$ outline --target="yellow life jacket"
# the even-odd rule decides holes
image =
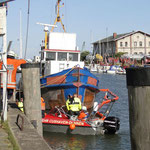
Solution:
[[[79,98],[74,98],[73,102],[71,103],[69,99],[66,101],[66,105],[68,110],[76,111],[80,111],[81,109],[81,102]]]
[[[23,102],[18,102],[18,106],[21,111],[24,112],[23,107]]]

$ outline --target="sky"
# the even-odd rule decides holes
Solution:
[[[64,3],[64,7],[61,8],[60,13],[62,17],[62,21],[68,33],[76,33],[77,37],[77,45],[81,51],[82,49],[83,42],[85,42],[85,46],[82,50],[87,50],[92,52],[92,45],[91,43],[111,35],[115,32],[118,34],[126,33],[139,30],[150,34],[150,20],[149,18],[150,14],[150,10],[149,8],[150,4],[150,0],[62,0],[61,3]],[[50,24],[53,24],[56,17],[55,7],[57,0],[30,0],[30,11],[29,18],[30,16],[28,38],[27,53],[26,58],[31,59],[35,56],[39,55],[41,41],[44,40],[44,27],[36,24],[38,22]],[[20,45],[19,41],[20,29],[20,11],[21,9],[22,22],[23,52],[23,56],[24,56],[27,28],[27,20],[28,4],[28,0],[16,0],[12,2],[9,2],[8,6],[7,25],[7,41],[13,41],[12,43],[11,50],[13,50],[19,55],[20,51],[19,49]],[[58,27],[53,31],[59,32],[63,32],[62,28],[59,23],[57,23]],[[2,46],[2,37],[0,40],[0,50]]]

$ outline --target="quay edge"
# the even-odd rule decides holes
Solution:
[[[9,105],[8,112],[8,125],[17,143],[20,150],[25,150],[29,149],[36,150],[52,150],[51,148],[46,142],[43,138],[43,137],[39,135],[37,131],[33,126],[28,119],[16,106],[15,102],[9,102],[8,107]],[[18,126],[17,127],[16,121],[18,114],[22,116],[24,121],[23,126],[23,130],[21,131]]]

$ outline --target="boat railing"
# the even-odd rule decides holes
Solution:
[[[98,103],[96,107],[97,107],[96,110],[97,111],[93,111],[90,116],[89,118],[91,119],[96,118],[94,117],[98,115],[103,121],[107,116],[108,116],[113,105],[115,101],[119,99],[119,97],[108,89],[100,89],[100,92],[105,92],[105,94],[103,98],[100,100],[103,101]],[[102,114],[101,109],[104,105],[108,106],[106,107],[104,112]]]
[[[68,118],[69,117],[71,116],[67,113],[66,112],[64,109],[66,106],[64,105],[60,106],[55,106],[56,111],[57,109],[56,113],[59,113],[58,117],[63,117],[64,116]]]

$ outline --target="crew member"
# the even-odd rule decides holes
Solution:
[[[24,112],[23,105],[23,98],[21,98],[20,101],[17,102],[18,104],[19,109],[23,112]]]
[[[11,97],[13,94],[16,88],[16,77],[17,67],[21,65],[22,64],[26,63],[27,62],[23,59],[15,59],[15,53],[13,51],[9,51],[7,55],[7,85],[8,99],[11,98]],[[0,62],[0,69],[2,69],[3,62]],[[1,88],[3,88],[3,83],[1,83]]]
[[[41,96],[41,105],[42,117],[43,119],[45,116],[45,102],[43,98]]]
[[[67,102],[66,100],[66,104],[68,112],[71,116],[74,115],[79,115],[79,113],[81,109],[81,102],[79,98],[78,98],[76,94],[73,95],[75,96],[70,96],[70,98],[68,98]]]

